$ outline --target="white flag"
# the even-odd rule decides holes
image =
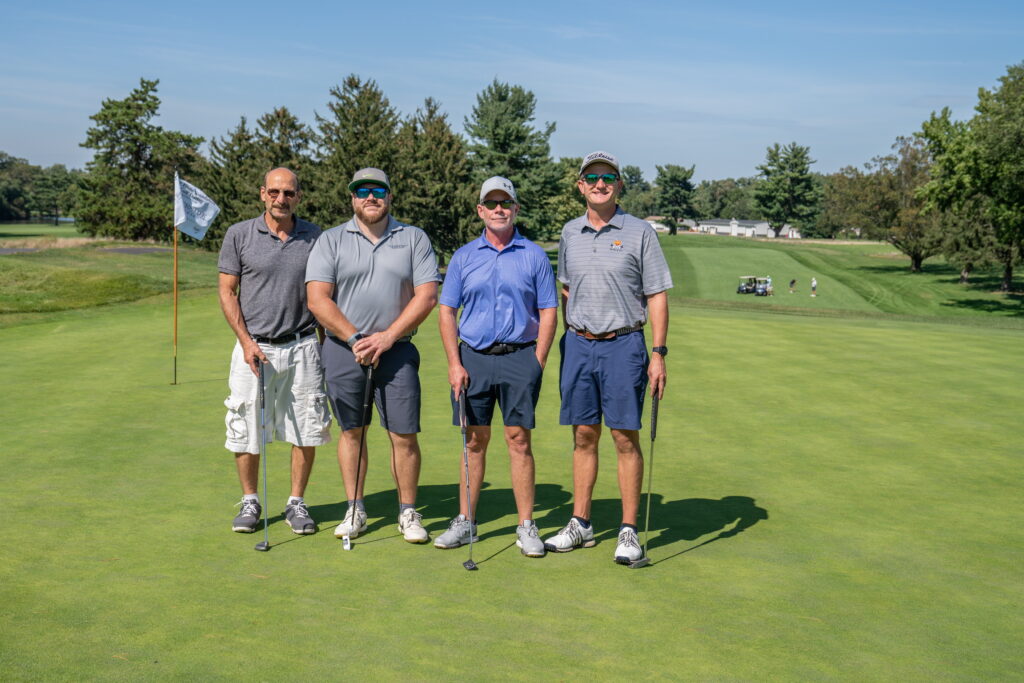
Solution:
[[[220,211],[219,207],[201,190],[188,182],[181,180],[176,171],[175,175],[174,208],[174,226],[180,231],[198,240],[202,240],[208,229]]]

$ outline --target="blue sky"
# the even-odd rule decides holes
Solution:
[[[556,121],[552,156],[579,156],[603,148],[654,177],[656,164],[695,165],[697,180],[752,175],[772,142],[809,145],[818,171],[831,172],[887,152],[896,136],[913,133],[931,112],[948,105],[958,119],[971,117],[978,87],[994,87],[1009,65],[1024,61],[1024,2],[927,3],[921,2],[591,2],[445,3],[261,2],[2,2],[0,8],[5,23],[0,72],[0,150],[42,165],[83,166],[92,153],[78,146],[104,98],[123,99],[142,77],[160,80],[161,126],[211,138],[225,135],[244,114],[250,121],[281,104],[308,123],[326,110],[329,89],[351,73],[375,80],[399,112],[410,114],[429,96],[439,100],[460,133],[480,91],[495,78],[531,89],[538,99],[537,122]]]

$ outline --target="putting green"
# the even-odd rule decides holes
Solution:
[[[230,533],[238,489],[231,457],[222,448],[228,353],[232,340],[212,290],[194,290],[181,300],[179,386],[171,386],[169,297],[40,317],[37,322],[0,328],[6,398],[0,406],[4,435],[0,489],[7,535],[0,573],[0,663],[6,679],[275,679],[372,677],[385,680],[593,678],[788,680],[1008,679],[1021,672],[1022,530],[1019,388],[1024,380],[1024,340],[1021,331],[857,318],[784,316],[672,306],[668,396],[661,407],[655,459],[650,568],[632,571],[611,562],[618,505],[613,461],[605,450],[594,502],[597,547],[531,561],[517,553],[507,459],[495,440],[479,514],[482,540],[473,548],[480,572],[464,571],[465,553],[403,543],[394,525],[396,505],[380,429],[370,434],[369,531],[346,553],[330,532],[344,511],[340,478],[330,446],[321,450],[306,497],[322,531],[313,537],[293,536],[280,518],[287,489],[286,447],[270,446],[270,553],[252,552],[261,536]],[[450,421],[444,359],[432,315],[419,334],[424,392],[423,468],[419,504],[432,535],[439,534],[455,511],[462,440]],[[565,523],[571,506],[570,435],[557,421],[556,351],[547,369],[535,435],[538,493],[536,518],[545,536]]]

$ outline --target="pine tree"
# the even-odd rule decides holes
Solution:
[[[427,97],[422,108],[403,122],[399,135],[399,144],[401,163],[390,177],[393,182],[406,189],[401,195],[397,195],[393,209],[396,216],[425,230],[438,256],[443,260],[470,239],[476,229],[477,219],[474,208],[476,192],[473,182],[464,140],[452,130],[437,101]]]
[[[809,148],[793,142],[783,147],[777,143],[768,148],[765,163],[757,167],[764,179],[755,189],[755,196],[763,214],[777,238],[786,223],[798,224],[816,215],[820,200],[810,173],[810,165],[816,162],[810,159]]]
[[[491,176],[498,175],[506,177],[515,185],[521,208],[518,219],[522,233],[534,239],[549,239],[559,233],[562,225],[546,210],[547,200],[557,194],[561,171],[550,157],[549,139],[555,128],[555,123],[546,123],[542,129],[532,127],[536,105],[535,96],[530,91],[495,80],[477,96],[477,102],[470,116],[465,119],[464,126],[470,140],[469,148],[474,180],[478,185]]]
[[[125,239],[154,239],[164,241],[172,239],[173,205],[173,177],[175,171],[187,179],[201,170],[204,161],[197,151],[203,138],[164,129],[151,122],[158,114],[160,99],[155,95],[158,81],[141,79],[140,85],[123,100],[104,100],[100,112],[90,117],[94,122],[81,146],[95,150],[94,159],[88,163],[76,217],[83,231],[93,235],[102,235]]]
[[[390,176],[402,176],[397,168],[399,115],[373,80],[364,81],[354,74],[347,77],[340,87],[336,86],[330,90],[331,100],[328,104],[329,115],[316,114],[317,128],[315,139],[319,155],[311,180],[312,192],[305,193],[304,212],[325,229],[343,223],[351,214],[351,201],[347,186],[353,174],[362,167],[379,167]],[[397,200],[412,190],[393,183],[393,192]]]

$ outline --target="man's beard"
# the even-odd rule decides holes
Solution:
[[[386,204],[382,205],[382,211],[376,219],[371,219],[367,214],[361,204],[354,207],[354,211],[357,218],[365,225],[373,224],[382,220],[386,220],[389,214],[389,207]]]

